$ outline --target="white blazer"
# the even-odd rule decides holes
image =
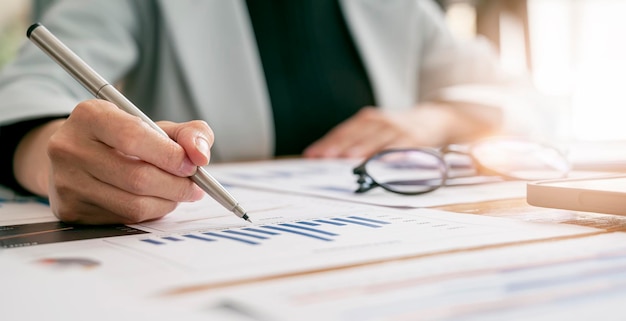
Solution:
[[[216,142],[212,150],[212,161],[222,161],[270,158],[273,151],[273,120],[264,75],[244,0],[159,0],[155,1],[107,0],[62,0],[43,17],[41,22],[110,82],[121,84],[130,99],[155,120],[187,121],[193,119],[205,119],[215,132]],[[497,60],[486,46],[456,42],[445,26],[439,10],[430,0],[340,0],[341,7],[372,85],[376,102],[381,108],[396,110],[411,108],[420,102],[429,100],[462,101],[505,108],[508,119],[521,118],[504,98],[511,98],[503,89],[504,76],[497,64]],[[51,60],[32,44],[25,43],[18,59],[0,73],[0,124],[28,118],[69,114],[78,101],[92,97]]]

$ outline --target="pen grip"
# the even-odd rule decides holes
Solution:
[[[220,183],[214,178],[202,167],[198,167],[196,173],[190,178],[199,186],[210,196],[224,207],[230,211],[233,211],[238,205],[238,203],[232,195],[228,191],[224,189]],[[239,216],[239,212],[235,214]]]

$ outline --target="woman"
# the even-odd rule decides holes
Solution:
[[[19,191],[49,197],[52,210],[61,220],[88,224],[133,223],[162,217],[174,209],[179,202],[198,200],[204,193],[187,179],[197,167],[209,162],[267,158],[279,155],[301,154],[306,157],[362,157],[389,147],[434,146],[478,138],[512,126],[511,119],[520,119],[521,111],[508,104],[511,88],[519,88],[502,74],[488,48],[477,43],[461,44],[446,29],[442,14],[434,3],[424,0],[377,0],[167,1],[93,0],[56,2],[41,22],[109,81],[120,84],[125,94],[153,119],[168,119],[159,124],[173,140],[165,139],[133,117],[104,101],[91,99],[88,93],[36,47],[26,44],[16,61],[4,69],[0,78],[0,134],[4,143],[2,183]]]

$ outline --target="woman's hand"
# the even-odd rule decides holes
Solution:
[[[15,154],[15,173],[18,180],[23,186],[35,193],[49,197],[52,210],[59,219],[67,222],[91,224],[135,223],[159,218],[174,210],[179,202],[194,201],[201,199],[205,193],[188,178],[195,173],[197,167],[208,164],[210,157],[210,148],[213,143],[213,134],[206,122],[196,121],[180,124],[169,122],[159,122],[159,126],[168,134],[169,138],[158,133],[137,117],[130,115],[108,102],[101,100],[89,100],[78,104],[68,119],[63,121],[54,121],[31,132],[21,142]]]
[[[415,107],[407,111],[394,113],[371,107],[365,107],[352,117],[340,124],[319,140],[307,148],[302,155],[306,157],[318,158],[347,157],[367,157],[381,150],[391,148],[404,148],[430,146],[440,146],[463,139],[471,139],[487,132],[490,128],[477,120],[459,112],[458,106],[430,103]]]

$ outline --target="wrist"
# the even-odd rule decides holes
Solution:
[[[420,123],[430,129],[431,138],[434,146],[441,146],[452,143],[460,143],[475,140],[493,134],[496,130],[500,114],[491,107],[433,102],[421,105],[414,109],[416,119],[421,119]]]
[[[65,119],[57,119],[34,128],[25,135],[18,144],[13,157],[13,172],[18,183],[25,189],[39,196],[47,196],[48,192],[49,172],[49,159],[47,155],[47,145],[50,138],[63,123]]]
[[[412,133],[411,135],[416,142],[421,142],[420,145],[431,146],[443,146],[453,141],[457,131],[456,116],[453,109],[449,106],[443,104],[429,103],[421,104],[410,110],[408,115],[400,115],[406,124],[406,128]]]

